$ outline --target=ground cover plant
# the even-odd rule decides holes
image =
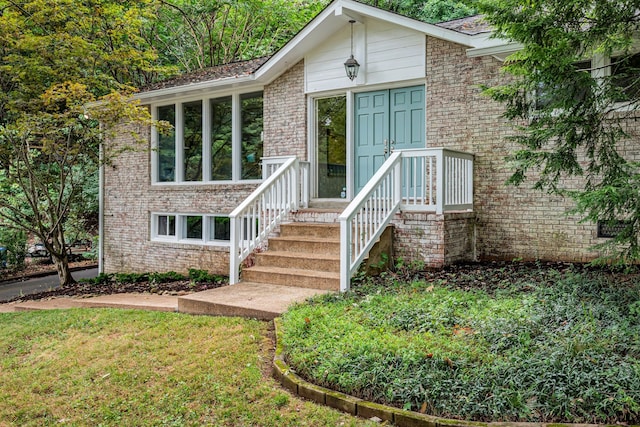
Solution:
[[[38,312],[0,314],[0,425],[32,426],[55,425],[147,426],[306,426],[368,425],[372,424],[292,396],[269,377],[272,345],[268,323],[245,319],[120,310],[75,309]]]
[[[283,339],[288,361],[296,372],[315,383],[370,400],[444,417],[483,421],[585,422],[590,423],[640,423],[640,279],[636,271],[613,271],[559,264],[498,263],[487,265],[466,265],[439,272],[427,272],[404,268],[401,275],[394,274],[355,285],[353,291],[342,295],[328,295],[291,309],[283,318]]]

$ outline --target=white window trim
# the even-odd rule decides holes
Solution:
[[[225,214],[210,214],[179,212],[152,212],[150,216],[151,231],[150,238],[151,242],[174,243],[192,245],[230,247],[230,241],[209,239],[211,235],[211,218],[218,217],[229,217]],[[202,217],[203,224],[202,229],[202,235],[200,239],[196,238],[186,238],[186,217],[194,217]],[[158,218],[162,216],[175,216],[175,236],[163,236],[157,234],[158,226]]]
[[[158,120],[157,111],[159,107],[174,105],[175,111],[175,164],[174,181],[158,181],[158,155],[159,131],[153,126],[151,134],[151,186],[177,186],[199,185],[250,184],[261,183],[261,178],[241,180],[242,157],[241,159],[242,144],[241,95],[262,92],[264,97],[264,87],[260,86],[246,87],[241,91],[224,91],[211,96],[183,98],[170,102],[162,102],[150,104],[152,120]],[[209,119],[211,111],[210,100],[220,98],[231,96],[232,101],[232,180],[211,180],[211,123]],[[203,163],[203,175],[201,181],[184,181],[184,160],[183,105],[195,101],[202,101]]]

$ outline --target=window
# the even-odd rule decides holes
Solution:
[[[171,215],[157,215],[156,230],[156,236],[161,237],[171,237],[175,236],[175,216]]]
[[[538,111],[546,108],[557,102],[556,92],[561,91],[571,91],[570,96],[577,100],[584,100],[589,92],[588,82],[580,78],[582,76],[578,75],[570,82],[565,83],[555,82],[548,84],[540,82],[535,92],[535,102],[534,109]],[[577,72],[590,73],[592,66],[591,60],[573,63],[574,67]],[[554,104],[553,108],[563,108]]]
[[[202,133],[202,101],[198,101],[183,104],[183,136],[184,140],[183,149],[183,160],[184,164],[183,171],[183,181],[201,181],[203,176],[202,163],[203,136]]]
[[[209,217],[210,224],[209,227],[210,232],[208,240],[213,241],[230,241],[230,219],[226,217],[219,216]]]
[[[156,107],[154,111],[157,119],[167,121],[173,126],[173,130],[166,134],[154,133],[154,141],[155,147],[153,160],[154,164],[152,182],[165,183],[174,182],[179,183],[251,180],[262,179],[261,160],[263,153],[263,92],[247,93]]]
[[[183,231],[182,236],[187,239],[195,239],[202,240],[203,236],[203,216],[182,216]]]
[[[227,216],[219,215],[175,214],[156,213],[151,215],[151,223],[152,229],[151,240],[156,241],[206,245],[227,245],[230,240],[230,220]]]
[[[616,95],[616,101],[622,102],[634,99],[640,97],[640,54],[636,54],[629,56],[611,57],[611,71],[612,83],[619,91]]]
[[[172,105],[168,106],[162,106],[157,109],[157,119],[171,124],[172,128],[168,133],[160,134],[158,136],[157,159],[158,157],[158,176],[157,180],[160,182],[167,182],[174,181],[175,173],[175,107]]]
[[[241,95],[242,139],[241,155],[242,163],[242,179],[260,179],[262,175],[260,160],[263,153],[262,137],[263,125],[263,99],[261,91],[260,93]]]
[[[228,97],[219,98],[210,100],[211,106],[211,180],[232,180],[232,97]]]
[[[322,198],[346,198],[346,152],[346,95],[336,97],[316,99],[317,159],[317,197]]]

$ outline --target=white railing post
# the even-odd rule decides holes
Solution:
[[[442,214],[444,210],[445,202],[445,180],[446,168],[444,158],[444,154],[442,148],[436,152],[436,214]]]
[[[238,218],[230,218],[230,231],[231,243],[229,255],[230,271],[229,283],[232,285],[238,283],[239,279],[239,265],[238,260],[239,252],[239,235]]]
[[[351,279],[350,268],[352,239],[351,232],[351,223],[345,218],[340,218],[340,243],[341,241],[340,250],[340,292],[346,292],[350,287],[350,277]]]

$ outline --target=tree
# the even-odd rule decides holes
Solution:
[[[638,147],[638,134],[632,125],[636,118],[640,98],[639,57],[634,54],[634,42],[640,28],[640,0],[538,0],[480,0],[479,8],[498,36],[523,44],[523,49],[507,58],[505,69],[513,78],[511,82],[502,86],[486,89],[489,96],[506,104],[505,116],[514,122],[517,132],[513,139],[523,147],[508,158],[515,168],[509,183],[519,185],[533,172],[536,173],[534,188],[574,198],[575,204],[574,213],[580,214],[584,221],[604,221],[621,224],[623,228],[616,238],[602,248],[619,261],[636,260],[640,257],[638,237],[640,230],[640,164],[628,154]],[[577,188],[568,180],[579,176],[583,183]]]
[[[227,0],[223,1],[195,0],[162,0],[158,12],[158,18],[145,34],[148,41],[157,46],[165,63],[178,66],[182,71],[190,72],[200,69],[232,62],[260,57],[272,54],[289,40],[314,16],[315,16],[328,1],[290,0]]]
[[[367,0],[363,3],[365,3],[387,10],[417,19],[425,22],[436,23],[460,18],[475,15],[476,12],[470,1],[460,0]]]
[[[23,0],[0,0],[0,164],[0,225],[30,232],[42,241],[51,255],[63,285],[74,282],[69,270],[66,246],[65,229],[75,207],[82,203],[83,189],[95,178],[96,170],[116,153],[100,148],[103,140],[111,136],[123,120],[146,125],[151,123],[148,111],[129,99],[135,85],[143,85],[161,74],[163,69],[155,66],[156,56],[139,34],[153,17],[153,3],[147,0],[132,0],[124,2],[112,0]]]

